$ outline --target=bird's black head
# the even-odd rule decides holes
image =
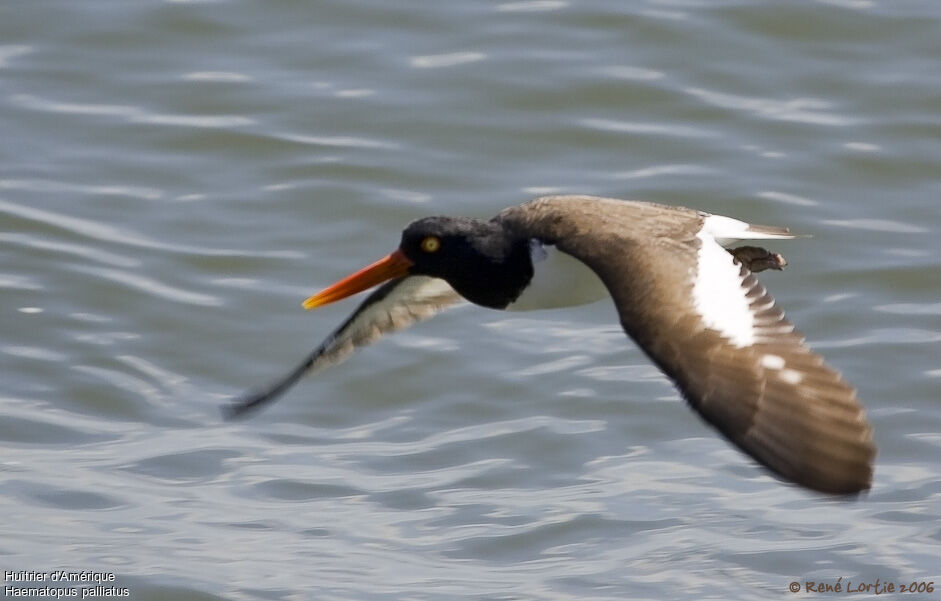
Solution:
[[[335,283],[306,299],[302,305],[308,310],[332,303],[391,279],[412,274],[443,278],[464,298],[479,305],[502,309],[515,300],[532,279],[533,269],[529,238],[514,235],[499,222],[463,218],[429,217],[412,222],[403,232],[400,248],[389,255]]]
[[[529,239],[513,235],[498,222],[473,219],[436,216],[420,219],[411,223],[403,232],[399,250],[414,264],[408,269],[411,274],[426,275],[443,278],[462,296],[475,304],[502,309],[515,300],[529,283],[533,275]]]

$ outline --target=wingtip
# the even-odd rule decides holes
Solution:
[[[261,409],[264,404],[273,398],[271,391],[250,393],[246,395],[232,400],[229,404],[221,406],[220,410],[222,417],[225,421],[234,421],[244,419]]]
[[[236,421],[245,418],[251,411],[251,407],[242,402],[234,401],[229,404],[224,405],[219,408],[221,416],[224,421]]]
[[[872,485],[871,476],[863,480],[843,483],[838,486],[833,488],[828,488],[812,487],[816,492],[838,499],[848,501],[852,501],[859,500],[868,496]]]

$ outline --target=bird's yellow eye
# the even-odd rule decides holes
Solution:
[[[435,236],[426,236],[422,241],[420,245],[421,250],[426,253],[433,253],[437,252],[440,248],[441,242],[439,238]]]

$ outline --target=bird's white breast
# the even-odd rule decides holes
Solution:
[[[556,308],[582,305],[605,298],[609,295],[604,285],[595,273],[582,262],[550,245],[544,245],[533,238],[530,248],[534,271],[533,278],[517,299],[505,309],[519,311]]]

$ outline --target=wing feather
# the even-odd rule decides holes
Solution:
[[[263,389],[253,391],[237,399],[222,409],[227,418],[243,417],[274,401],[304,376],[344,361],[357,349],[370,344],[387,334],[407,328],[416,323],[429,319],[442,310],[463,301],[459,294],[444,280],[425,276],[408,276],[385,283],[369,295],[347,320],[332,333],[295,368]]]
[[[758,279],[730,253],[700,252],[702,244],[715,244],[719,236],[702,236],[704,222],[717,223],[714,217],[691,210],[651,204],[590,197],[545,197],[506,211],[497,217],[523,233],[548,243],[584,262],[597,273],[613,297],[623,328],[676,385],[691,407],[740,449],[781,477],[817,491],[839,494],[855,494],[870,487],[875,453],[871,430],[854,389],[810,349]],[[694,293],[700,259],[714,261],[706,271],[724,276],[714,281],[700,281],[701,290],[709,291],[709,286],[725,286],[717,297],[725,299],[743,299],[751,318],[739,320],[723,302],[698,307]],[[750,227],[736,220],[754,237],[792,238],[783,228]],[[704,319],[704,310],[726,311],[722,319]],[[729,270],[737,270],[738,277],[725,277]],[[751,328],[733,340],[739,328]],[[727,333],[715,328],[730,324]]]
[[[621,282],[611,282],[625,329],[677,385],[691,406],[735,445],[784,478],[818,491],[840,494],[857,493],[870,487],[875,450],[871,438],[872,434],[854,389],[835,371],[805,345],[804,340],[754,275],[741,266],[742,281],[753,312],[754,343],[745,347],[734,344],[720,332],[700,325],[684,325],[668,313],[683,310],[682,306],[664,307],[641,324],[632,321],[631,311],[622,310],[619,301],[629,295]],[[682,279],[665,278],[666,285],[682,286]],[[646,268],[656,268],[657,263],[647,261]],[[686,317],[695,322],[695,313]],[[729,254],[728,261],[737,261]]]

